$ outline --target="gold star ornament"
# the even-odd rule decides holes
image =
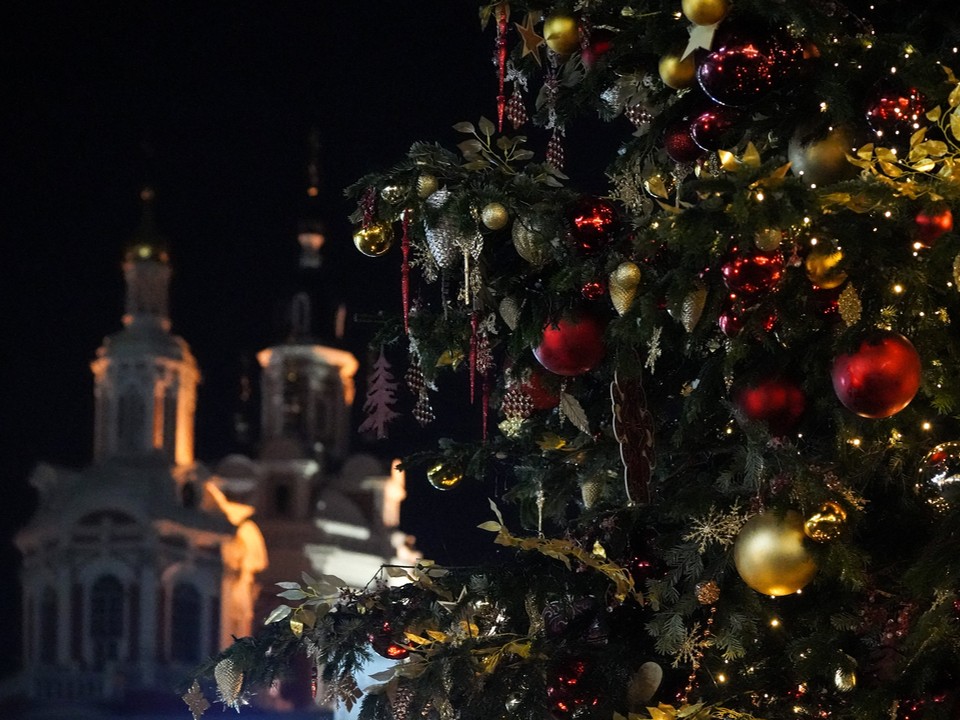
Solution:
[[[539,49],[545,42],[544,38],[538,35],[534,27],[535,23],[540,20],[540,13],[530,12],[526,14],[523,24],[518,23],[514,23],[523,40],[522,57],[532,54],[534,59],[538,65],[542,65],[541,55]]]

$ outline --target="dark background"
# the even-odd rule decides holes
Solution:
[[[119,329],[123,299],[120,258],[140,219],[139,190],[147,181],[156,189],[158,222],[169,241],[173,271],[171,310],[174,331],[189,342],[204,374],[197,408],[197,457],[210,464],[234,449],[233,420],[241,369],[257,350],[281,339],[277,311],[295,279],[298,251],[295,228],[304,208],[308,133],[317,127],[321,138],[321,206],[329,228],[318,294],[346,302],[351,317],[399,307],[399,253],[369,260],[354,250],[342,189],[365,172],[398,162],[414,139],[458,142],[453,123],[495,114],[492,28],[481,33],[474,2],[446,0],[410,2],[216,2],[137,0],[133,2],[15,2],[0,10],[0,63],[6,79],[0,87],[0,477],[0,647],[0,675],[15,669],[19,659],[18,557],[11,540],[35,507],[27,477],[38,460],[80,468],[91,459],[93,403],[90,363],[104,336]],[[470,529],[489,515],[485,502],[466,501],[495,493],[495,488],[463,488],[443,494],[428,486],[422,473],[409,475],[403,523],[427,556],[446,563],[476,553],[490,535]],[[397,438],[379,448],[386,456],[428,446],[437,430],[419,430],[408,415],[397,422]],[[477,434],[480,410],[468,410],[464,400],[437,424],[448,434]],[[350,321],[347,346],[361,358],[358,399],[362,403],[371,325]],[[403,354],[393,357],[398,376],[404,370]]]

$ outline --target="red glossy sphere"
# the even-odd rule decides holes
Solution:
[[[915,216],[916,240],[923,246],[929,246],[942,235],[953,230],[953,218],[951,209],[945,206],[922,210]]]
[[[691,135],[695,143],[704,150],[711,151],[733,146],[736,142],[730,142],[730,133],[736,126],[742,116],[741,111],[735,108],[720,106],[709,109],[697,116],[691,123]]]
[[[606,285],[601,281],[591,281],[584,284],[581,289],[581,295],[588,300],[595,300],[601,298],[606,292]]]
[[[697,80],[706,95],[721,105],[744,106],[756,101],[773,89],[779,75],[772,60],[758,43],[748,41],[742,44],[723,47],[709,54],[699,66],[697,72]]]
[[[596,706],[599,702],[599,690],[589,679],[590,666],[585,660],[575,657],[566,657],[554,663],[548,672],[546,688],[548,710],[556,720],[568,720],[586,709]]]
[[[604,327],[594,316],[585,314],[575,319],[563,318],[556,323],[545,326],[542,341],[533,351],[536,358],[544,368],[558,375],[573,376],[588,372],[597,366],[605,356],[605,347],[603,337]]]
[[[578,248],[586,253],[595,252],[603,248],[613,239],[613,235],[619,228],[620,223],[616,207],[610,202],[601,198],[591,197],[581,197],[569,207],[567,214],[571,229],[571,235]]]
[[[926,124],[927,101],[924,95],[914,88],[892,87],[888,85],[880,85],[874,91],[867,103],[865,114],[867,123],[884,145],[888,146],[894,143],[905,143],[915,130]]]
[[[559,393],[546,385],[542,373],[534,368],[531,372],[529,378],[521,387],[533,404],[533,408],[537,410],[548,410],[558,406],[560,400]]]
[[[395,642],[396,634],[390,622],[384,621],[376,633],[372,633],[367,636],[373,649],[382,656],[389,659],[398,660],[405,658],[409,655],[409,651],[404,647]]]
[[[669,124],[664,131],[663,140],[663,145],[667,155],[676,163],[688,163],[693,162],[703,156],[705,151],[694,141],[691,129],[691,120],[687,117]]]
[[[863,340],[856,352],[838,356],[834,361],[831,374],[835,393],[843,405],[860,416],[870,418],[883,418],[890,417],[906,407],[912,400],[919,388],[921,377],[921,364],[919,356],[911,342],[900,334],[889,331],[880,331]]]
[[[783,254],[778,250],[767,252],[756,250],[742,251],[734,245],[721,266],[721,273],[728,288],[733,292],[750,297],[772,291],[781,280],[784,268]]]
[[[781,378],[769,378],[740,389],[736,396],[736,405],[746,419],[765,424],[773,436],[785,435],[795,429],[806,407],[806,399],[801,387],[792,380]]]

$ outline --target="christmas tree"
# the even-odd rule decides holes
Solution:
[[[638,717],[960,718],[960,335],[960,243],[950,209],[960,196],[960,85],[951,67],[957,62],[958,15],[952,2],[717,0],[518,0],[480,5],[481,24],[490,36],[498,89],[487,118],[455,125],[463,140],[456,149],[416,142],[402,162],[357,181],[356,245],[362,253],[396,259],[402,279],[395,322],[374,340],[409,355],[421,422],[433,417],[425,387],[443,388],[457,356],[482,428],[474,442],[443,440],[436,452],[411,458],[441,490],[494,477],[506,486],[484,527],[502,548],[489,566],[385,568],[408,583],[348,590],[333,577],[290,582],[261,636],[240,641],[209,665],[236,672],[220,691],[230,705],[274,674],[291,653],[306,652],[316,664],[328,698],[353,703],[356,673],[372,651],[399,661],[363,699],[363,716],[377,720]],[[621,145],[607,166],[608,190],[595,195],[578,190],[578,167],[562,167],[570,145],[603,147],[598,131]]]

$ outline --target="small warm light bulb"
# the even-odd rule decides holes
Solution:
[[[717,679],[718,683],[723,684],[727,682],[727,677],[724,673],[720,673],[717,675]]]
[[[919,250],[923,248],[923,244],[919,242],[914,242],[913,247],[914,250]]]
[[[898,294],[902,294],[904,291],[904,287],[900,284],[898,283],[894,285],[892,289],[894,293]]]
[[[890,218],[892,214],[890,210],[884,212],[884,217],[886,218]]]
[[[890,69],[890,73],[892,74],[896,74],[897,70],[896,67],[891,67]]]
[[[771,627],[776,628],[780,626],[780,620],[776,618],[772,618],[769,623]]]
[[[758,190],[756,194],[756,197],[757,201],[762,202],[765,198],[763,192]]]
[[[924,421],[921,426],[924,431],[928,431],[932,429],[932,424],[928,421]]]
[[[856,447],[860,447],[862,440],[859,438],[854,438],[849,441],[852,446]]]

